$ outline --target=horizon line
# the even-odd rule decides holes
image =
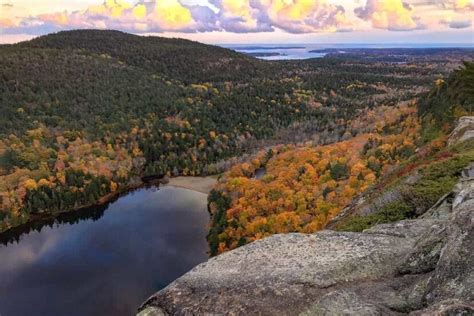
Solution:
[[[385,46],[395,45],[399,48],[414,48],[412,46],[430,46],[433,48],[439,47],[450,48],[474,48],[474,42],[417,42],[402,42],[398,41],[386,42],[346,42],[342,41],[338,42],[314,42],[310,41],[306,42],[287,42],[287,43],[251,41],[243,43],[233,43],[217,42],[197,40],[179,36],[165,36],[164,34],[156,33],[150,33],[138,34],[116,29],[96,29],[92,28],[90,29],[82,29],[60,30],[40,35],[32,36],[29,38],[19,39],[18,41],[6,42],[0,42],[0,45],[13,45],[24,42],[27,42],[37,38],[56,34],[64,32],[83,31],[95,30],[98,31],[114,31],[136,36],[147,37],[171,38],[178,39],[187,40],[203,44],[212,45],[223,47],[230,46],[248,46],[255,45],[280,46],[287,45],[285,46],[306,45],[339,45],[354,46],[358,45]],[[20,36],[28,34],[17,34]]]

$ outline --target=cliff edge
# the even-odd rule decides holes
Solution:
[[[275,235],[212,258],[192,270],[150,298],[139,310],[139,315],[199,315],[206,314],[229,315],[391,315],[469,315],[474,313],[474,258],[472,254],[474,247],[474,162],[464,170],[455,189],[424,214],[415,219],[374,226],[361,233],[341,232],[326,230],[311,234],[293,234]],[[450,143],[467,140],[474,134],[473,117],[461,119],[462,128],[451,136]]]

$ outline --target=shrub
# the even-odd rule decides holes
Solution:
[[[416,209],[418,214],[422,214],[438,201],[441,198],[452,190],[456,184],[462,171],[469,163],[474,161],[474,152],[470,152],[452,157],[432,164],[420,171],[422,178],[412,186],[406,187],[403,191],[405,201]]]
[[[375,213],[365,216],[358,215],[351,218],[347,220],[337,227],[336,230],[343,231],[347,231],[360,232],[373,226],[377,224],[388,223],[397,221],[413,217],[415,213],[409,205],[402,201],[397,201],[386,204],[381,210]]]

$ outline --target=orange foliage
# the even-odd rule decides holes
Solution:
[[[279,147],[273,150],[276,154],[265,164],[266,174],[260,180],[253,177],[256,169],[262,167],[265,153],[258,154],[251,162],[234,166],[223,178],[216,188],[231,198],[231,205],[226,214],[227,225],[223,233],[219,235],[219,252],[235,248],[242,239],[249,242],[277,233],[300,232],[310,233],[321,229],[358,195],[374,184],[392,166],[404,159],[404,155],[415,149],[414,141],[418,136],[419,125],[412,107],[406,106],[379,113],[371,112],[368,116],[378,118],[377,129],[385,132],[363,134],[346,141],[324,146],[310,147]]]

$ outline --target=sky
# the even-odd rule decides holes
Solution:
[[[417,43],[423,44],[444,43],[474,44],[474,0],[0,0],[0,43],[10,43],[57,31],[75,29],[114,29],[141,35],[154,35],[186,38],[212,44],[264,43]]]

